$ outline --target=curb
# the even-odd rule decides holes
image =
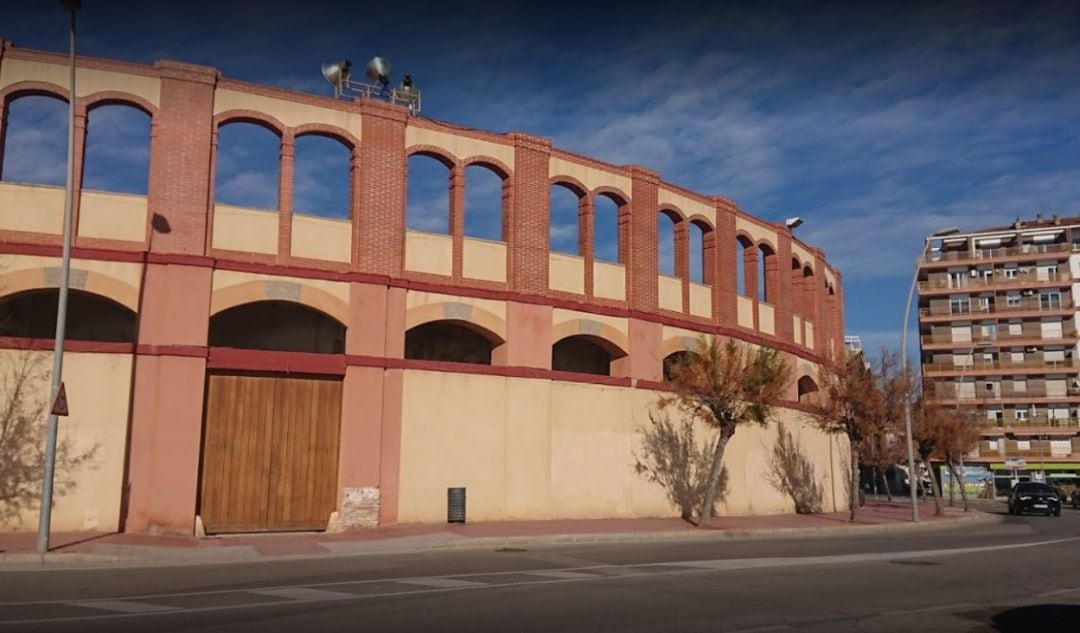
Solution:
[[[50,553],[43,558],[35,553],[0,553],[0,574],[5,572],[89,569],[96,567],[161,567],[214,565],[328,559],[380,555],[507,548],[519,548],[581,544],[714,541],[798,537],[819,538],[855,533],[860,535],[918,530],[938,530],[990,523],[1001,520],[999,516],[976,510],[947,519],[915,524],[910,522],[879,524],[842,525],[806,528],[763,528],[638,532],[625,532],[515,536],[462,537],[458,535],[435,535],[413,538],[408,543],[389,541],[329,542],[319,544],[331,550],[326,553],[260,556],[255,550],[247,546],[202,550],[117,545],[101,546],[109,549],[109,553]]]

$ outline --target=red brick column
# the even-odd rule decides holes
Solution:
[[[169,61],[159,61],[155,65],[160,77],[160,107],[155,117],[155,134],[152,138],[148,195],[150,212],[165,218],[170,230],[156,233],[153,239],[153,250],[159,252],[198,255],[205,254],[209,246],[207,242],[210,195],[214,89],[219,73],[213,68]]]
[[[681,312],[689,313],[689,229],[687,220],[680,220],[674,223],[674,272],[676,277],[681,280]]]
[[[736,240],[735,216],[726,200],[719,198],[713,198],[716,221],[716,245],[714,262],[711,267],[714,272],[713,296],[714,304],[714,317],[721,326],[735,327],[738,321],[737,306],[738,287],[737,272],[737,258],[741,256],[740,249]]]
[[[452,273],[453,279],[458,280],[462,279],[465,212],[465,197],[466,175],[465,166],[456,162],[449,169],[448,181],[449,193],[449,229],[452,241]]]
[[[579,198],[578,217],[578,254],[583,258],[584,288],[585,297],[592,297],[594,293],[595,231],[595,219],[593,194],[586,193]]]
[[[509,261],[508,278],[512,289],[517,292],[545,296],[548,292],[549,236],[550,227],[550,187],[548,178],[551,144],[548,140],[521,133],[510,134],[515,146],[515,164],[510,187],[512,197],[507,230]]]
[[[359,267],[361,212],[361,188],[363,184],[361,180],[362,160],[361,149],[358,144],[352,148],[350,156],[349,173],[350,192],[349,201],[349,216],[351,224],[351,252],[350,265],[355,270]]]
[[[291,243],[293,208],[293,200],[295,161],[295,140],[293,131],[289,128],[283,135],[280,144],[279,167],[278,218],[278,258],[287,258],[291,253]]]
[[[356,268],[367,272],[397,277],[401,275],[404,263],[406,174],[405,131],[408,109],[371,100],[363,100],[359,102],[362,117],[359,180],[359,217],[357,223],[357,255]]]
[[[760,297],[762,288],[759,291],[758,284],[759,272],[758,274],[760,253],[759,247],[753,245],[743,248],[744,276],[744,288],[745,296],[751,299],[753,303],[753,328],[756,332],[759,328],[759,315],[758,304],[762,302]]]
[[[766,260],[767,269],[766,274],[768,285],[772,287],[771,296],[766,300],[774,305],[776,320],[776,336],[785,341],[793,341],[794,336],[793,329],[794,290],[791,283],[791,276],[787,274],[780,274],[781,265],[789,267],[792,259],[790,230],[780,225],[777,229],[778,243],[778,252],[772,257]]]
[[[656,172],[637,166],[631,166],[631,222],[632,232],[630,242],[631,262],[628,262],[626,272],[628,287],[627,299],[630,307],[637,310],[655,311],[658,307],[658,234],[657,217],[659,204],[658,197],[659,176]]]

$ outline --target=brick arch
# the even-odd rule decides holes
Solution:
[[[661,345],[661,359],[666,358],[675,352],[686,351],[696,353],[700,345],[699,339],[693,336],[681,335],[683,336],[674,336],[664,340]]]
[[[73,267],[71,271],[71,288],[109,299],[137,313],[139,304],[139,292],[137,288],[123,281],[102,273]],[[55,279],[50,279],[53,275],[52,271],[58,271],[58,267],[39,267],[35,268],[18,270],[0,276],[0,297],[7,296],[26,291],[59,288],[59,274],[55,275]]]
[[[687,218],[688,223],[695,225],[702,229],[704,233],[709,233],[715,231],[715,227],[709,219],[700,214],[693,214]]]
[[[596,196],[605,196],[612,200],[620,208],[630,205],[630,198],[626,193],[616,187],[604,185],[596,188],[591,191],[591,195]]]
[[[624,356],[629,353],[629,341],[627,336],[610,325],[588,319],[571,319],[552,327],[552,345],[566,338],[577,335],[583,335],[590,336],[599,341],[603,341],[615,355]]]
[[[778,252],[777,246],[767,239],[765,238],[761,238],[755,242],[755,246],[759,248],[765,247],[769,250],[769,254],[776,256]]]
[[[406,161],[413,156],[417,155],[429,157],[436,160],[452,171],[459,162],[455,156],[443,148],[437,146],[421,144],[411,146],[406,149]]]
[[[326,315],[347,327],[348,323],[348,303],[323,290],[297,282],[282,280],[254,280],[216,289],[211,294],[210,316],[241,305],[263,301],[289,301],[303,305]]]
[[[475,155],[461,161],[464,167],[475,165],[484,167],[489,169],[505,180],[511,177],[512,171],[507,165],[496,158],[484,155]]]
[[[86,96],[77,98],[77,105],[87,113],[99,107],[110,105],[120,105],[137,109],[141,111],[152,118],[156,115],[158,108],[143,97],[120,91],[99,91]]]
[[[281,121],[270,115],[258,111],[245,109],[232,109],[220,113],[214,116],[213,122],[215,131],[219,130],[222,126],[232,123],[242,122],[255,124],[265,128],[281,137],[285,136],[287,128]]]
[[[415,327],[428,323],[444,321],[460,323],[472,328],[497,345],[505,343],[507,335],[507,328],[505,320],[490,311],[468,304],[450,301],[443,301],[421,305],[407,310],[405,318],[405,329],[409,330]]]
[[[0,102],[5,106],[12,101],[21,97],[28,96],[47,96],[59,99],[66,103],[69,98],[69,92],[65,89],[57,85],[48,82],[34,81],[21,81],[4,87],[0,92]]]
[[[582,182],[571,176],[565,175],[558,175],[549,178],[549,186],[558,185],[562,186],[570,190],[581,199],[589,196],[590,190]]]
[[[673,224],[677,225],[686,221],[687,217],[680,208],[674,205],[665,203],[658,207],[657,212],[665,215],[672,220]]]
[[[756,247],[757,245],[753,236],[752,236],[744,230],[737,230],[735,234],[736,240],[744,247]]]
[[[322,123],[306,123],[292,129],[294,139],[304,136],[320,136],[336,140],[352,150],[358,147],[359,141],[356,137],[346,130],[338,127]]]

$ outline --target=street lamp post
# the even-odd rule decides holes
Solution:
[[[75,15],[82,3],[78,0],[61,0],[60,3],[69,14],[69,60],[70,76],[68,101],[69,105],[67,149],[67,166],[61,271],[58,298],[58,307],[54,345],[52,374],[51,379],[50,402],[55,400],[62,381],[63,355],[69,288],[72,227],[73,221],[74,151],[75,107],[76,94],[75,89],[76,72],[75,57]],[[42,492],[40,502],[37,550],[43,557],[49,548],[49,541],[58,427],[58,416],[50,410],[48,419],[44,459]]]
[[[917,491],[915,481],[914,450],[911,418],[912,414],[910,397],[906,397],[905,402],[905,426],[909,480],[909,487],[912,511],[912,522],[919,522]],[[906,352],[907,333],[912,301],[917,283],[919,271],[919,265],[928,252],[931,243],[928,239],[918,259],[916,259],[914,272],[907,297],[903,319],[901,342],[901,371],[907,372],[908,368]],[[961,232],[958,227],[948,227],[934,232],[931,237],[939,237]]]

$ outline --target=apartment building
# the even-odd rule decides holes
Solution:
[[[967,461],[993,471],[1000,488],[1013,476],[1051,479],[1080,475],[1080,357],[1077,352],[1076,304],[1080,274],[1080,217],[1036,216],[1031,220],[1017,219],[1012,225],[926,237],[925,256],[919,267],[919,319],[923,377],[940,401],[970,411],[972,423],[980,425],[981,439]]]

